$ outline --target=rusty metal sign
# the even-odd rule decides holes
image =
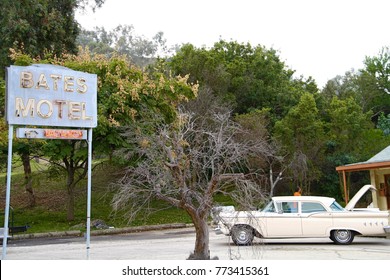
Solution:
[[[16,136],[17,138],[40,139],[63,139],[82,140],[86,140],[87,138],[87,130],[82,130],[60,129],[48,129],[26,128],[17,128],[16,131]]]
[[[92,128],[97,126],[97,76],[93,74],[71,70],[61,66],[42,64],[28,66],[11,66],[7,68],[7,124],[22,125],[55,126],[58,127],[71,127]]]

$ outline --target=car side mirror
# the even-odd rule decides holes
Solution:
[[[283,214],[284,213],[282,209],[280,210],[278,210],[277,213],[279,214]]]

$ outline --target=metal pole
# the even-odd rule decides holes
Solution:
[[[6,259],[7,246],[7,242],[9,229],[9,218],[10,200],[11,180],[12,158],[12,152],[13,130],[13,125],[9,125],[8,140],[8,152],[7,173],[7,177],[6,198],[5,212],[4,223],[4,232],[3,241],[2,260]]]
[[[90,258],[90,234],[91,214],[91,184],[92,164],[92,128],[88,128],[88,140],[87,138],[88,145],[88,176],[87,205],[87,225],[86,242],[87,256],[87,260],[91,259]]]

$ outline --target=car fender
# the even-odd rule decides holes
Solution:
[[[249,228],[253,231],[254,235],[255,236],[259,238],[263,238],[262,234],[255,228],[252,225],[248,224],[234,224],[232,228],[230,230],[230,235],[231,235],[233,230],[235,229],[233,228],[240,227],[245,227]]]
[[[357,229],[352,227],[329,227],[329,229],[327,231],[327,235],[330,236],[331,232],[337,230],[347,230],[351,231],[355,233],[355,235],[359,235],[363,234]]]

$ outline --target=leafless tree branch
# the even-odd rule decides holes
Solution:
[[[133,150],[118,151],[127,158],[137,159],[138,164],[129,167],[125,175],[118,183],[118,193],[114,196],[113,203],[114,209],[128,208],[128,219],[134,218],[141,211],[147,211],[151,200],[156,198],[183,209],[189,214],[196,228],[196,238],[194,254],[199,258],[205,259],[209,258],[208,233],[207,219],[214,204],[214,195],[219,192],[223,192],[242,202],[256,203],[255,199],[264,199],[263,191],[251,177],[244,176],[248,171],[248,157],[258,154],[263,144],[243,137],[247,132],[239,125],[231,120],[230,112],[221,110],[201,116],[185,111],[180,111],[176,122],[168,125],[158,121],[154,118],[155,133],[140,133],[139,129],[127,128],[125,136]]]

